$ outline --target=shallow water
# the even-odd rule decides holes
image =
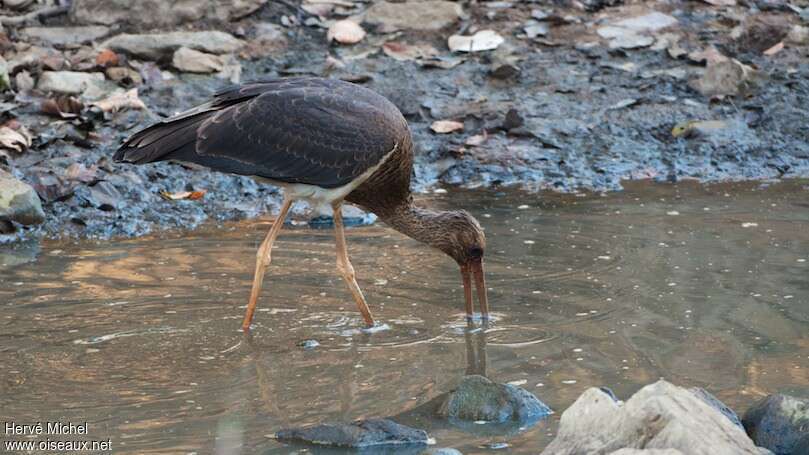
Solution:
[[[480,218],[490,239],[486,262],[494,321],[486,331],[466,332],[459,273],[451,261],[383,226],[352,228],[347,235],[353,263],[374,314],[391,329],[371,334],[358,332],[362,320],[334,267],[332,231],[294,228],[282,230],[250,339],[238,332],[252,276],[255,250],[269,224],[265,222],[230,224],[158,237],[95,243],[44,242],[0,251],[0,365],[0,422],[88,422],[89,439],[111,439],[114,453],[287,453],[294,450],[268,437],[281,427],[393,415],[423,424],[440,446],[453,446],[465,453],[484,453],[504,442],[513,453],[535,453],[551,440],[560,413],[588,386],[608,386],[622,399],[661,376],[680,385],[704,387],[739,412],[769,392],[809,393],[809,182],[794,181],[776,184],[676,185],[631,184],[624,193],[583,195],[459,192],[425,198],[435,206],[463,205]],[[420,406],[452,388],[464,373],[483,371],[495,381],[520,383],[558,412],[551,418],[521,432],[506,435],[482,425],[459,428],[414,416]],[[321,345],[307,350],[298,344],[314,338]]]

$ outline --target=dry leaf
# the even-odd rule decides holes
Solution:
[[[776,54],[782,50],[783,50],[784,46],[784,42],[782,41],[768,49],[763,52],[764,55],[771,56]]]
[[[95,106],[106,112],[115,112],[126,109],[146,109],[145,104],[139,99],[137,87],[125,92],[119,91],[102,100],[91,103],[91,105]]]
[[[332,24],[327,31],[327,39],[329,42],[336,41],[342,44],[354,44],[360,42],[365,37],[366,33],[359,24],[350,20],[340,20]]]
[[[472,146],[479,146],[483,144],[488,138],[488,135],[484,133],[485,134],[480,134],[471,136],[466,139],[465,144],[465,145]]]
[[[439,134],[444,134],[451,133],[457,131],[463,130],[464,124],[461,122],[450,120],[440,120],[432,123],[431,130]]]
[[[702,0],[709,4],[716,6],[735,6],[736,4],[736,0]]]
[[[203,198],[207,191],[208,190],[199,190],[195,191],[187,191],[175,192],[161,191],[160,196],[167,200],[198,200]]]
[[[0,148],[12,150],[18,152],[22,152],[31,146],[32,142],[31,141],[32,139],[30,134],[24,126],[20,126],[19,129],[15,130],[7,126],[0,127]]]
[[[78,99],[72,96],[66,95],[45,100],[41,106],[41,112],[64,119],[76,118],[80,114],[84,107],[84,104]]]
[[[73,163],[65,169],[64,175],[67,180],[77,180],[86,183],[92,182],[96,179],[96,175],[98,168],[96,165],[92,165],[88,168],[79,163]]]
[[[114,51],[107,49],[103,49],[96,57],[95,62],[99,67],[105,68],[119,65],[120,58]]]
[[[482,30],[470,36],[456,35],[449,36],[448,45],[449,49],[455,52],[475,52],[495,49],[506,40],[493,30]]]
[[[424,58],[429,58],[437,56],[439,53],[434,47],[428,44],[421,44],[413,45],[394,41],[390,41],[383,44],[382,48],[384,53],[390,57],[398,61],[406,61]]]

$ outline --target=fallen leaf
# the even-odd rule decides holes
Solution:
[[[702,51],[695,51],[688,54],[688,58],[696,63],[700,63],[704,62],[708,64],[716,63],[730,60],[725,56],[714,47],[710,46]]]
[[[72,96],[66,95],[48,99],[43,102],[41,106],[41,111],[46,114],[66,119],[75,118],[80,114],[84,107],[84,104],[78,99]]]
[[[781,41],[763,52],[764,55],[771,56],[776,54],[782,50],[783,50],[784,46],[784,42],[782,41]]]
[[[736,0],[702,0],[706,3],[710,4],[714,6],[735,6],[736,4]]]
[[[22,152],[31,146],[31,136],[27,129],[23,126],[21,126],[16,130],[4,125],[3,127],[0,127],[0,148],[12,150],[16,152]]]
[[[457,131],[463,130],[464,124],[461,122],[450,120],[440,120],[432,123],[431,130],[439,134],[444,134],[451,133]]]
[[[327,32],[327,38],[328,42],[335,41],[342,44],[355,44],[361,41],[365,37],[366,33],[360,25],[353,21],[347,19],[334,22],[329,28]]]
[[[390,41],[383,44],[382,48],[384,53],[390,57],[398,61],[406,61],[424,58],[431,58],[436,56],[440,53],[434,47],[428,44],[421,44],[413,45],[394,41]]]
[[[199,190],[195,191],[186,191],[176,192],[160,191],[160,196],[167,200],[198,200],[203,198],[207,191],[208,190]]]
[[[119,65],[120,58],[115,52],[109,49],[105,49],[100,51],[95,60],[96,65],[105,68]]]
[[[76,180],[87,183],[91,182],[95,180],[98,167],[92,164],[89,168],[80,163],[73,163],[65,169],[64,175],[67,180]]]
[[[146,105],[139,99],[137,87],[124,92],[122,91],[118,91],[104,99],[91,103],[91,105],[95,106],[105,112],[115,112],[127,109],[133,109],[146,110]]]
[[[707,121],[687,121],[679,123],[672,128],[671,133],[673,137],[690,137],[696,135],[700,135],[723,129],[727,127],[727,122],[718,120],[709,120]]]
[[[482,30],[470,36],[458,35],[451,35],[448,40],[448,46],[451,51],[456,52],[476,52],[496,49],[501,44],[505,41],[503,37],[493,30]]]
[[[628,98],[620,101],[608,107],[607,110],[617,110],[625,108],[633,105],[638,103],[638,100],[633,98]]]
[[[485,134],[480,134],[471,136],[466,139],[465,144],[465,145],[472,146],[479,146],[483,144],[488,138],[488,136],[484,133]]]

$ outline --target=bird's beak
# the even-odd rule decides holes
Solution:
[[[461,272],[463,281],[466,312],[468,318],[472,318],[474,313],[472,298],[472,279],[474,278],[475,285],[477,292],[481,315],[482,319],[488,319],[489,315],[488,307],[487,292],[484,275],[482,259],[474,259],[461,266]]]

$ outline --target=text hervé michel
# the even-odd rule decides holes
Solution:
[[[31,424],[18,424],[14,422],[5,422],[4,427],[5,431],[5,435],[41,435],[45,434],[50,435],[88,435],[88,426],[87,422],[78,423],[64,422],[57,422],[38,422]]]

